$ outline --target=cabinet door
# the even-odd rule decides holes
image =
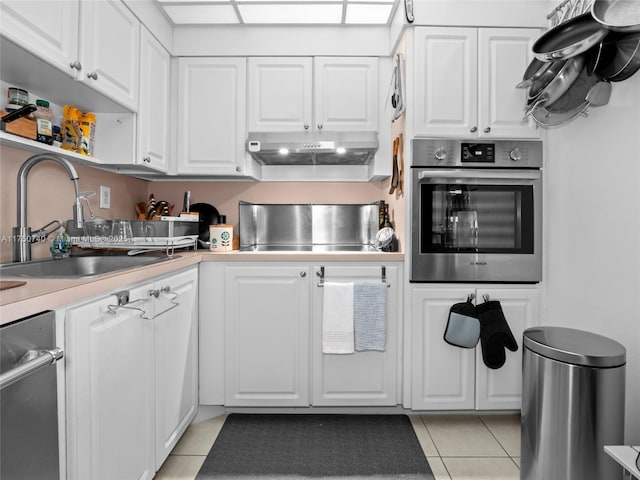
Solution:
[[[363,351],[348,355],[322,353],[322,342],[323,288],[314,287],[313,327],[312,337],[312,350],[313,406],[377,406],[397,404],[398,356],[398,303],[399,297],[398,284],[399,280],[397,267],[386,267],[387,295],[387,314],[385,351]],[[330,266],[325,268],[325,281],[340,282],[381,282],[381,265],[373,266],[352,266],[348,267]]]
[[[312,58],[285,57],[281,58],[269,57],[253,57],[248,59],[248,116],[247,123],[249,132],[302,131],[309,129],[312,123]]]
[[[196,301],[197,283],[197,268],[155,282],[155,291],[159,294],[155,301],[156,403],[156,470],[160,467],[197,413],[197,305]]]
[[[178,163],[177,170],[179,174],[229,175],[242,175],[245,151],[245,104],[246,60],[239,58],[180,58],[178,62],[179,67],[178,94],[179,99],[178,116]]]
[[[483,296],[488,295],[489,299],[499,301],[506,319],[519,347],[516,353],[506,349],[506,362],[500,369],[490,369],[483,363],[480,345],[476,348],[476,410],[520,409],[521,405],[522,379],[522,338],[524,330],[538,323],[539,311],[539,294],[537,288],[508,289],[489,288],[477,290],[477,303],[483,302]]]
[[[540,138],[540,130],[535,128],[534,120],[530,117],[523,119],[523,111],[527,98],[527,89],[518,89],[514,87],[522,80],[522,75],[533,58],[532,47],[541,32],[536,29],[481,28],[478,33],[479,97],[478,137],[521,138]]]
[[[450,308],[453,304],[465,301],[470,293],[474,293],[473,289],[461,288],[413,287],[412,296],[412,361],[411,408],[415,410],[427,409],[440,410],[474,409],[475,373],[475,349],[460,348],[447,344],[443,338]]]
[[[168,169],[169,107],[170,55],[158,41],[143,27],[141,33],[140,76],[140,106],[137,119],[138,133],[138,150],[135,162],[136,164],[150,167],[158,171],[167,173]]]
[[[377,99],[378,91],[378,60],[374,58],[324,57],[316,57],[314,61],[314,127],[321,130],[372,131],[377,131],[378,123]]]
[[[79,78],[95,89],[134,112],[138,110],[140,23],[136,18],[120,0],[105,0],[101,1],[82,1],[80,11],[80,21],[79,52],[82,68]]]
[[[155,472],[154,431],[154,368],[153,321],[141,319],[141,311],[119,308],[110,313],[109,306],[117,303],[114,295],[67,311],[65,323],[67,337],[65,354],[67,389],[68,478],[76,480],[105,479],[133,480],[153,478]],[[131,301],[146,298],[149,285],[129,290]],[[136,302],[136,306],[147,309],[150,302]]]
[[[416,27],[415,32],[415,66],[416,70],[415,87],[415,135],[427,135],[437,137],[450,137],[465,138],[477,132],[477,28]]]
[[[309,406],[309,339],[310,301],[308,268],[300,266],[266,266],[227,267],[225,271],[225,405],[230,406]]]
[[[72,66],[78,59],[78,36],[79,0],[3,0],[0,4],[0,30],[2,35],[74,78],[77,72]]]

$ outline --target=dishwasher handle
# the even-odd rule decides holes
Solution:
[[[41,368],[52,365],[62,358],[64,353],[61,348],[55,347],[51,349],[28,350],[19,361],[16,367],[6,372],[0,374],[0,391],[10,385],[23,379]]]

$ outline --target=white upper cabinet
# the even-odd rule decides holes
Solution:
[[[10,0],[0,3],[0,33],[20,47],[35,55],[72,78],[81,81],[111,100],[131,111],[138,111],[138,96],[140,23],[120,0],[50,0],[46,1],[28,0]],[[67,96],[70,87],[58,84],[45,84],[47,91],[54,90],[50,98],[62,92]],[[37,86],[42,84],[31,79],[25,79]],[[40,70],[35,74],[47,76],[47,72]]]
[[[378,59],[369,57],[251,57],[248,61],[248,132],[324,130],[376,131],[378,126]]]
[[[246,62],[245,58],[180,58],[178,62],[178,129],[177,134],[178,156],[177,174],[222,175],[241,176],[245,175],[245,159],[244,144],[245,140]]]
[[[538,29],[471,28],[417,27],[415,31],[415,91],[416,95],[414,125],[416,135],[467,138],[539,138],[540,134],[531,120],[523,119],[523,109],[526,99],[526,90],[515,88],[532,58],[531,47],[540,34]]]
[[[143,27],[141,32],[140,77],[140,101],[137,122],[138,131],[137,154],[133,163],[146,166],[158,171],[167,173],[168,169],[169,111],[170,55],[158,41]]]
[[[104,0],[102,1],[82,1],[80,11],[80,31],[79,52],[81,67],[78,79],[87,82],[95,89],[135,112],[138,108],[138,96],[140,45],[140,23],[120,0]]]
[[[376,131],[378,127],[378,104],[377,100],[378,84],[378,60],[374,58],[324,57],[317,57],[314,64],[314,109],[315,125],[316,129],[356,131]]]
[[[73,67],[78,60],[78,38],[79,0],[55,1],[47,1],[3,0],[0,4],[0,34],[25,48],[34,54],[75,78],[78,71]]]
[[[297,58],[249,57],[248,64],[248,131],[252,132],[267,131],[291,131],[309,129],[312,124],[312,95],[313,89],[312,58]]]
[[[532,46],[540,35],[540,31],[536,29],[528,29],[480,28],[478,32],[478,137],[515,138],[540,138],[540,130],[535,127],[535,122],[531,118],[523,119],[523,111],[527,96],[527,89],[518,89],[514,87],[522,80],[522,76],[533,57]]]

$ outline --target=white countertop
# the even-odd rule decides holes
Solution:
[[[177,251],[175,257],[167,261],[88,278],[70,279],[53,279],[10,277],[2,277],[2,279],[21,280],[26,281],[25,285],[0,291],[0,325],[44,311],[58,308],[112,291],[122,286],[136,283],[193,265],[203,262],[374,262],[403,262],[404,253],[327,252],[323,253],[301,252],[243,252],[235,251],[212,253],[205,250],[197,251]]]

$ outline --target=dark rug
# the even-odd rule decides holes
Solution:
[[[195,480],[221,479],[310,478],[337,478],[414,479],[435,480],[415,434],[409,418],[405,415],[348,415],[290,414],[263,415],[259,414],[231,414],[227,418]]]

